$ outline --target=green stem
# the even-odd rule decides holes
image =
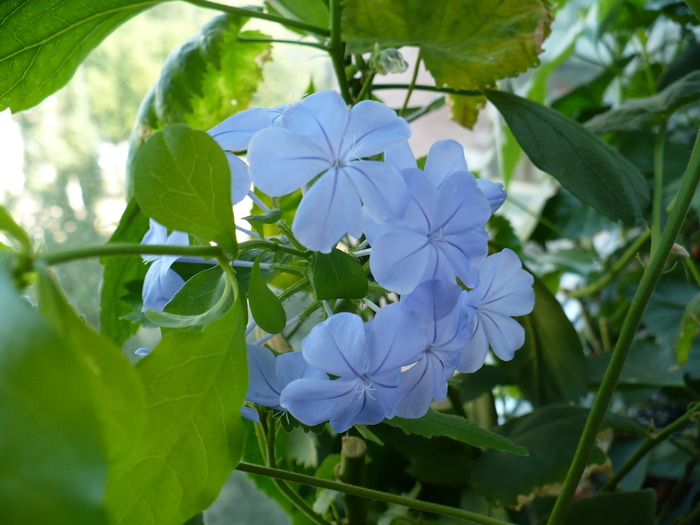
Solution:
[[[250,43],[273,43],[288,44],[305,46],[312,47],[318,49],[326,50],[326,46],[322,44],[315,42],[311,42],[296,40],[285,39],[281,39],[259,38],[239,37],[238,40],[239,42]]]
[[[645,230],[627,249],[623,254],[600,279],[585,287],[567,292],[568,297],[577,298],[588,296],[597,292],[604,288],[608,283],[614,279],[616,275],[624,269],[627,265],[637,254],[641,248],[649,239],[651,235],[651,230]]]
[[[280,251],[303,258],[310,258],[311,252],[307,250],[300,250],[269,241],[259,240],[251,240],[239,244],[239,253],[259,249],[274,252]]]
[[[565,480],[548,521],[548,525],[559,525],[563,523],[589,457],[603,418],[616,387],[617,382],[646,306],[663,272],[665,263],[682,225],[691,201],[700,180],[700,134],[698,134],[689,163],[684,174],[675,205],[666,224],[664,231],[645,271],[627,313],[614,351],[582,433],[572,462],[567,473]]]
[[[400,505],[420,511],[458,518],[484,525],[511,525],[510,523],[469,511],[429,502],[422,501],[340,482],[318,478],[284,470],[257,465],[244,462],[240,462],[236,468],[241,471],[316,487],[329,489],[381,502]]]
[[[367,447],[366,443],[360,438],[352,436],[345,436],[342,438],[341,455],[341,461],[336,467],[337,476],[342,482],[354,485],[361,485],[363,481]],[[345,495],[345,505],[347,521],[347,525],[365,525],[367,521],[367,511],[364,499],[349,494]]]
[[[462,90],[443,87],[431,86],[429,85],[415,84],[412,89],[423,91],[430,91],[451,94],[470,96],[478,96],[483,95],[483,91],[473,90]],[[374,90],[383,89],[396,89],[405,90],[410,88],[411,84],[378,84],[373,87]]]
[[[416,60],[416,62],[411,79],[409,84],[403,104],[398,114],[398,115],[402,117],[408,106],[410,98],[415,88],[420,65],[421,59],[421,52],[419,48]]]
[[[370,94],[372,85],[373,85],[373,81],[377,73],[373,71],[368,73],[365,78],[360,92],[356,98],[357,102],[370,98]]]
[[[282,220],[277,222],[277,225],[282,231],[289,240],[297,249],[306,254],[305,257],[309,257],[310,251],[297,240],[292,231],[290,227]]]
[[[639,448],[633,454],[616,473],[610,480],[601,487],[601,491],[613,491],[617,485],[637,464],[650,451],[688,423],[692,417],[697,415],[700,408],[700,403],[694,403],[683,416],[668,425],[660,432],[649,435]]]
[[[309,278],[305,277],[297,281],[291,285],[278,295],[278,300],[282,301],[307,287],[309,283]]]
[[[663,160],[666,130],[666,119],[664,118],[660,121],[658,131],[656,137],[654,149],[654,184],[652,210],[651,247],[653,251],[661,235],[662,196],[663,194]]]
[[[299,29],[324,36],[329,36],[330,32],[328,29],[299,21],[292,20],[260,11],[256,11],[249,9],[235,7],[206,0],[183,0],[186,2],[199,7],[217,10],[231,14],[242,16],[250,18],[255,18],[278,23],[285,26]]]
[[[422,107],[413,112],[404,119],[409,123],[410,123],[425,115],[430,113],[445,106],[446,101],[444,96],[441,96]]]
[[[353,98],[350,92],[348,82],[345,71],[345,46],[342,40],[341,29],[341,20],[342,8],[340,0],[330,0],[329,4],[330,20],[330,41],[328,50],[330,55],[339,86],[341,95],[347,104],[353,104]]]
[[[223,256],[224,252],[217,246],[188,246],[154,245],[123,243],[110,243],[105,245],[91,246],[85,246],[62,250],[42,255],[41,259],[48,265],[54,265],[75,260],[95,257],[112,256],[151,255],[167,255],[211,257]]]

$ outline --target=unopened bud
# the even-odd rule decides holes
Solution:
[[[400,51],[394,48],[390,48],[377,52],[373,57],[373,64],[377,72],[383,75],[393,73],[402,73],[406,71],[409,65],[403,57]]]
[[[689,257],[690,255],[688,251],[682,246],[676,243],[674,243],[671,250],[671,253],[682,256],[683,257]]]

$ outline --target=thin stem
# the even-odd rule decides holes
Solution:
[[[345,46],[342,40],[341,31],[341,18],[342,8],[340,0],[330,0],[329,4],[330,20],[330,41],[328,51],[330,55],[339,86],[341,95],[347,104],[353,104],[353,99],[350,92],[347,77],[345,71]]]
[[[365,79],[364,79],[362,87],[356,99],[357,102],[370,98],[369,96],[374,79],[377,73],[373,71],[366,75]]]
[[[316,487],[329,489],[381,502],[400,505],[420,511],[452,517],[487,525],[511,525],[510,523],[472,512],[430,502],[426,502],[345,483],[318,478],[284,470],[266,467],[245,462],[240,462],[236,469],[253,474],[261,475]]]
[[[278,295],[278,300],[283,301],[300,291],[307,287],[309,283],[309,277],[304,277],[291,285],[283,291]]]
[[[398,115],[402,117],[408,106],[410,98],[416,85],[417,78],[421,61],[422,60],[420,48],[417,55],[417,56],[415,65],[411,79],[409,84],[403,104],[398,114]]]
[[[271,208],[256,194],[251,190],[247,194],[250,199],[265,213],[271,212]]]
[[[650,451],[688,423],[692,417],[697,415],[700,408],[700,403],[693,403],[685,414],[668,425],[660,432],[649,435],[643,443],[624,464],[610,480],[601,487],[600,491],[609,491],[614,490],[617,485],[637,464]]]
[[[205,0],[183,0],[186,2],[204,8],[212,9],[236,15],[265,20],[278,23],[287,27],[292,27],[325,36],[329,36],[330,32],[328,29],[299,21],[292,20],[260,11],[256,11],[244,8],[240,8]]]
[[[254,239],[260,239],[260,237],[258,233],[252,231],[236,225],[235,227],[237,231],[239,231],[245,234]]]
[[[296,275],[306,275],[306,269],[299,267],[281,264],[273,263],[260,263],[260,268],[263,269],[274,270],[288,273]],[[244,261],[236,260],[231,263],[231,266],[235,267],[248,268],[254,268],[254,262],[250,261]]]
[[[483,95],[483,91],[473,90],[462,90],[450,88],[433,86],[427,85],[415,84],[412,89],[423,91],[430,91],[451,94],[470,96],[478,96]],[[405,90],[411,88],[411,84],[376,84],[373,88],[374,90],[383,89],[394,89]]]
[[[280,244],[269,241],[257,240],[251,240],[239,244],[239,253],[259,249],[275,252],[280,251],[284,252],[304,258],[308,258],[312,254],[308,250],[302,251],[295,248],[291,248]]]
[[[279,220],[277,223],[278,226],[289,240],[295,247],[298,250],[302,251],[308,255],[310,253],[296,238],[293,233],[291,229],[283,220]]]
[[[651,245],[653,251],[661,235],[661,222],[662,206],[663,184],[663,160],[666,130],[666,120],[664,117],[660,122],[654,148],[654,184],[652,210]]]
[[[651,230],[645,230],[627,249],[623,254],[610,268],[601,278],[588,286],[567,292],[567,295],[572,298],[579,298],[593,294],[604,288],[608,283],[614,279],[619,272],[623,270],[632,259],[634,259],[641,248],[649,239],[651,235]]]
[[[432,112],[445,106],[446,100],[444,96],[440,96],[429,103],[413,112],[404,119],[409,123],[413,122],[419,118]]]
[[[684,174],[675,205],[666,224],[664,231],[645,271],[626,315],[619,337],[600,387],[588,417],[563,485],[548,521],[548,525],[559,525],[563,523],[589,457],[603,418],[616,387],[617,382],[646,306],[663,272],[665,263],[682,225],[691,201],[700,180],[700,134],[698,134],[689,163]]]
[[[91,246],[85,246],[56,251],[40,257],[48,265],[55,265],[76,260],[95,257],[112,256],[149,255],[172,255],[189,256],[210,257],[223,256],[223,250],[217,246],[184,246],[162,245],[153,245],[126,243],[110,243],[105,245]]]
[[[247,43],[275,43],[297,45],[303,46],[312,47],[317,49],[326,50],[326,46],[322,44],[315,42],[311,42],[298,40],[282,39],[259,38],[245,37],[239,37],[237,41]]]

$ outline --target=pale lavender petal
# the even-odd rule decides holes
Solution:
[[[359,377],[365,373],[367,365],[367,345],[364,326],[361,318],[354,314],[343,312],[331,316],[325,321],[315,326],[311,331],[302,341],[302,347],[303,357],[310,366],[339,377]]]
[[[438,200],[440,204],[435,215],[434,228],[442,228],[442,234],[460,232],[483,228],[491,215],[489,204],[482,192],[478,189],[475,178],[469,172],[458,172],[445,179],[438,192]]]
[[[433,229],[434,220],[439,210],[443,204],[440,202],[438,193],[422,171],[416,169],[414,170],[404,170],[401,173],[407,185],[409,194],[409,201],[403,222],[408,227],[417,231],[428,233]]]
[[[486,338],[486,334],[478,318],[476,321],[475,330],[469,343],[463,351],[461,357],[458,369],[460,372],[469,373],[475,372],[482,367],[487,357],[489,345]]]
[[[349,380],[312,379],[306,378],[293,381],[284,388],[280,397],[280,405],[287,410],[297,419],[306,425],[313,426],[337,417],[345,412],[348,408],[358,397],[359,381],[355,379]],[[360,411],[352,409],[353,417]]]
[[[238,113],[228,118],[208,131],[209,135],[225,150],[235,151],[239,151],[247,149],[252,136],[257,132],[272,125],[286,105],[281,105],[274,108],[255,108]]]
[[[433,400],[438,401],[445,399],[447,392],[447,379],[454,373],[454,368],[447,366],[434,354],[427,353],[414,366],[401,374],[397,394],[398,403],[392,415],[404,418],[421,418],[428,410]]]
[[[370,348],[367,370],[369,374],[390,374],[383,379],[387,386],[395,386],[401,367],[406,366],[416,361],[427,346],[427,328],[424,320],[414,312],[403,308],[399,303],[393,303],[380,309],[372,320],[365,325]],[[396,374],[395,378],[390,377],[392,371]]]
[[[429,261],[431,250],[426,236],[412,231],[392,231],[380,235],[372,249],[370,260],[370,266],[376,281],[386,288],[400,294],[410,293],[420,282],[426,270],[426,266]]]
[[[276,363],[276,375],[282,388],[292,381],[297,379],[306,378],[327,379],[327,374],[309,365],[304,358],[301,352],[288,352],[277,356]]]
[[[354,161],[340,170],[346,174],[360,196],[364,207],[371,216],[377,220],[383,220],[393,217],[398,217],[405,211],[408,197],[406,184],[400,173],[391,166],[382,162],[368,161]]]
[[[392,165],[400,171],[407,169],[417,169],[417,163],[408,141],[392,147],[385,152],[384,157],[385,162]]]
[[[444,140],[436,142],[432,145],[429,151],[424,169],[426,175],[433,185],[437,188],[451,175],[456,172],[467,172],[468,170],[463,148],[459,143],[453,140]]]
[[[241,417],[248,419],[256,423],[260,423],[260,419],[259,415],[257,411],[251,407],[247,406],[242,406],[240,412]]]
[[[322,91],[314,94],[288,107],[280,118],[280,125],[310,139],[321,150],[325,153],[326,157],[339,158],[339,147],[343,137],[348,119],[348,112],[346,104],[338,93],[334,91]]]
[[[480,312],[479,317],[488,341],[495,354],[501,359],[506,361],[511,360],[514,356],[514,352],[524,344],[525,336],[524,328],[515,320],[511,317],[503,316],[489,312]]]
[[[377,398],[376,394],[366,390],[354,394],[349,405],[346,406],[345,410],[334,417],[330,419],[330,424],[334,431],[338,433],[344,432],[355,424],[363,424],[367,425],[376,424],[380,422],[389,415],[389,408]],[[394,398],[394,391],[392,391],[391,401],[393,402]]]
[[[521,261],[515,253],[507,249],[487,257],[480,266],[480,276],[483,283],[473,291],[483,295],[478,307],[507,316],[518,316],[530,313],[534,305],[535,298],[532,286],[534,279],[531,274],[522,269]]]
[[[280,404],[280,393],[284,385],[281,385],[278,379],[276,371],[277,362],[275,354],[269,349],[263,346],[257,345],[247,345],[249,378],[248,389],[246,399],[251,402],[262,405],[274,408],[279,408]]]
[[[495,213],[505,201],[507,197],[507,193],[504,189],[503,185],[500,183],[493,182],[489,180],[480,178],[476,181],[478,187],[486,197],[490,206],[492,213]]]
[[[438,251],[439,264],[445,266],[439,273],[439,278],[446,278],[453,282],[457,276],[465,284],[470,287],[476,287],[479,283],[479,276],[478,265],[485,257],[488,251],[488,234],[484,231],[470,231],[455,235],[447,235],[442,237],[441,241],[433,244]]]
[[[296,214],[292,228],[294,234],[303,245],[312,250],[326,253],[330,252],[340,239],[347,233],[356,238],[360,236],[362,231],[362,215],[360,198],[352,184],[341,170],[334,169],[328,172],[318,179],[302,199]]]
[[[433,323],[445,317],[454,311],[458,302],[462,288],[456,284],[441,280],[429,280],[419,284],[412,293],[401,298],[401,303],[405,309],[412,310],[416,312],[421,317],[429,320]]]
[[[228,161],[232,179],[231,184],[231,191],[232,203],[236,204],[244,199],[250,190],[251,180],[246,163],[238,157],[230,152],[226,152],[226,156]]]
[[[349,161],[374,155],[385,152],[389,148],[407,140],[411,136],[410,128],[405,120],[397,116],[395,112],[384,104],[374,101],[362,101],[354,106],[350,111],[340,151],[339,158]]]
[[[329,169],[333,161],[315,144],[307,138],[286,129],[274,127],[263,130],[255,135],[251,141],[246,158],[249,164],[249,172],[256,187],[271,196],[282,196],[293,192],[302,187],[320,173]]]

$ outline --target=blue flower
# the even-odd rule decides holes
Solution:
[[[479,188],[486,197],[491,208],[491,212],[494,213],[498,210],[505,201],[507,197],[507,194],[502,184],[490,181],[491,180],[481,179],[477,179],[477,184]]]
[[[355,424],[374,424],[393,415],[401,367],[414,363],[425,348],[425,328],[413,313],[403,314],[399,304],[393,304],[381,309],[371,322],[364,324],[359,316],[349,313],[338,313],[316,326],[302,342],[303,355],[308,364],[338,378],[334,379],[299,379],[288,384],[281,393],[281,405],[290,411],[295,418],[308,425],[315,425],[328,420],[335,432],[343,432]]]
[[[149,309],[162,310],[167,303],[184,284],[184,280],[171,268],[172,264],[180,258],[179,256],[163,255],[145,255],[141,257],[147,262],[152,261],[144,280],[142,291],[143,304],[142,311]],[[189,246],[189,239],[186,233],[178,231],[174,231],[168,235],[167,228],[150,218],[150,228],[142,240],[142,244],[162,244],[174,246]]]
[[[304,360],[301,352],[290,352],[282,354],[276,356],[271,350],[264,346],[247,344],[248,355],[249,383],[246,399],[251,402],[276,409],[282,409],[280,402],[280,393],[287,384],[294,380],[302,378],[327,378],[326,374],[308,365]]]
[[[472,311],[461,307],[460,294],[462,290],[460,286],[445,281],[431,280],[422,283],[410,294],[402,297],[400,304],[405,311],[413,311],[425,323],[427,331],[427,344],[418,362],[401,374],[399,382],[395,415],[405,418],[419,418],[427,412],[432,401],[441,401],[447,396],[447,381],[453,374],[460,360],[462,351],[469,340],[472,332]]]
[[[405,185],[398,171],[389,164],[362,159],[381,153],[392,146],[406,140],[410,134],[408,124],[385,105],[374,101],[362,101],[349,110],[341,97],[335,91],[323,91],[310,96],[288,107],[280,117],[278,125],[261,130],[250,141],[247,157],[253,182],[262,191],[271,196],[282,196],[293,192],[316,180],[300,203],[293,225],[293,232],[303,244],[312,250],[329,252],[346,232],[358,238],[362,232],[362,205],[376,221],[391,214],[400,214],[405,206]]]
[[[463,352],[458,369],[463,372],[474,372],[483,365],[489,346],[501,360],[511,360],[514,356],[514,352],[524,344],[524,328],[511,317],[525,315],[531,312],[534,306],[535,297],[532,285],[534,280],[531,274],[524,270],[518,256],[510,250],[505,250],[487,257],[479,267],[480,282],[477,287],[467,292],[463,292],[461,300],[464,308],[472,311],[475,319],[471,340]]]
[[[488,249],[485,225],[490,215],[490,207],[484,195],[478,188],[474,177],[469,172],[455,172],[441,182],[438,188],[434,187],[422,171],[415,169],[408,169],[401,172],[407,182],[409,201],[404,214],[397,218],[392,218],[373,228],[365,227],[366,234],[372,246],[370,262],[372,272],[377,282],[388,289],[401,294],[409,293],[423,280],[440,279],[455,283],[457,276],[468,286],[475,287],[478,283],[477,265],[487,254]]]
[[[278,121],[281,114],[290,104],[283,104],[270,108],[254,108],[241,112],[235,114],[209,130],[208,133],[225,151],[241,151],[246,150],[253,135],[263,129],[275,125]]]

